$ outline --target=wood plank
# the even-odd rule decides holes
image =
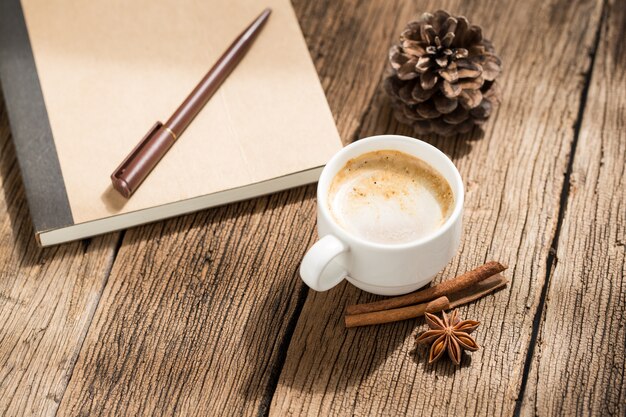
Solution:
[[[4,105],[0,103],[0,179],[2,186],[0,197],[0,416],[23,415],[54,416],[66,387],[113,261],[115,247],[119,235],[115,234],[87,241],[44,250],[37,247],[31,223]]]
[[[315,222],[314,185],[251,201],[211,210],[133,230],[127,232],[58,415],[151,415],[155,413],[198,415],[245,415],[266,413],[297,315],[300,311],[306,290],[297,275],[298,262],[313,239]],[[295,7],[343,139],[354,137],[362,115],[375,92],[382,74],[390,27],[379,22],[395,22],[409,18],[409,8],[402,2],[351,1],[339,2],[329,0],[324,2],[298,1]]]
[[[476,334],[481,350],[466,356],[458,370],[449,361],[427,366],[423,348],[413,355],[415,332],[426,328],[422,320],[348,330],[343,327],[343,309],[346,305],[378,299],[345,284],[325,293],[309,292],[293,336],[271,406],[270,415],[512,415],[520,389],[535,316],[540,304],[542,286],[546,276],[546,262],[557,223],[560,197],[574,136],[574,127],[585,73],[591,64],[588,55],[600,17],[601,2],[593,0],[578,2],[532,0],[522,4],[513,0],[497,2],[464,2],[453,8],[448,2],[435,5],[417,2],[415,12],[444,6],[468,16],[471,22],[483,24],[486,35],[492,38],[504,61],[503,103],[481,140],[471,140],[471,135],[455,139],[428,138],[430,142],[449,154],[459,169],[466,184],[465,228],[460,253],[437,279],[449,278],[494,258],[511,266],[504,274],[512,280],[507,289],[460,309],[461,316],[483,322]],[[396,124],[390,116],[389,106],[383,95],[378,95],[366,116],[361,135],[396,132],[411,135],[409,130]],[[403,22],[397,22],[396,34],[402,29]]]
[[[299,284],[293,273],[306,244],[292,246],[285,243],[298,239],[308,242],[314,220],[305,210],[313,194],[313,188],[300,188],[295,191],[180,218],[127,232],[102,299],[58,415],[148,415],[159,414],[216,415],[223,409],[234,415],[257,412],[272,374],[272,366],[281,354],[281,343],[298,303]]]
[[[549,283],[544,313],[521,415],[626,415],[626,250],[626,50],[623,43],[626,30],[626,14],[620,2],[612,1],[606,7],[582,125],[570,179],[569,199],[556,254],[556,267]]]

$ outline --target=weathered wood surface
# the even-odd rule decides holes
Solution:
[[[310,204],[312,188],[301,188],[290,192],[180,218],[127,232],[58,415],[154,415],[159,413],[193,415],[218,415],[226,409],[231,415],[254,414],[262,404],[276,364],[284,350],[283,344],[298,304],[299,283],[294,272],[313,230],[314,220],[304,209]],[[302,247],[286,244],[295,239],[303,240]]]
[[[292,339],[270,411],[270,415],[513,415],[525,375],[524,368],[532,338],[535,314],[540,314],[541,298],[550,246],[555,234],[568,160],[574,141],[577,116],[602,5],[599,1],[567,2],[536,0],[526,2],[510,1],[497,3],[465,2],[448,8],[466,14],[471,21],[486,24],[486,36],[491,36],[505,63],[503,103],[495,118],[488,123],[484,138],[476,141],[430,139],[433,143],[450,155],[462,174],[467,188],[464,237],[460,253],[442,275],[447,279],[493,258],[511,266],[505,273],[512,281],[507,289],[461,309],[461,316],[479,320],[483,324],[475,334],[482,350],[466,356],[459,370],[448,362],[427,366],[423,349],[412,355],[414,332],[425,328],[422,320],[345,331],[342,319],[344,305],[376,299],[348,285],[323,293],[309,292]],[[390,132],[411,133],[393,122],[383,96],[378,95],[363,118],[362,136]],[[433,8],[417,2],[415,12]],[[403,22],[399,21],[395,33],[399,32]]]
[[[571,174],[571,186],[555,259],[555,271],[550,279],[539,336],[533,357],[530,380],[522,410],[524,415],[587,415],[626,416],[626,148],[626,49],[623,42],[626,29],[626,11],[622,2],[612,1],[606,8],[588,96]]]
[[[416,321],[345,331],[342,314],[344,305],[376,299],[345,284],[324,294],[308,291],[296,276],[299,260],[315,239],[314,185],[82,242],[43,251],[35,248],[5,114],[0,117],[0,174],[4,191],[0,204],[0,415],[373,415],[465,415],[624,414],[626,383],[624,379],[624,225],[624,99],[624,14],[617,2],[605,5],[605,19],[588,94],[591,60],[603,5],[600,0],[505,2],[467,1],[297,1],[294,5],[344,142],[374,134],[412,132],[394,122],[380,87],[388,47],[411,16],[441,7],[464,14],[484,27],[504,59],[503,104],[479,141],[469,135],[453,140],[425,138],[451,156],[466,182],[465,231],[460,253],[439,278],[453,276],[493,258],[509,264],[510,287],[461,310],[461,315],[484,322],[475,335],[484,349],[466,356],[459,370],[445,363],[427,367],[424,350],[411,355]],[[556,258],[549,247],[558,243]]]
[[[3,189],[0,198],[0,416],[34,415],[39,416],[54,416],[63,395],[113,261],[117,238],[116,234],[44,250],[36,247],[25,196],[12,142],[5,109],[0,103],[0,181]]]

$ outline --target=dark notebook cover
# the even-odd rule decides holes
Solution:
[[[1,0],[0,5],[0,81],[19,163],[29,205],[34,229],[40,231],[65,227],[74,224],[44,101],[26,27],[21,5],[19,0]]]

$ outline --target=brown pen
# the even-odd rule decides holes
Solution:
[[[185,100],[165,123],[157,122],[114,172],[111,176],[113,188],[126,198],[131,196],[205,105],[219,87],[241,60],[255,39],[270,15],[271,9],[267,8],[238,36]]]

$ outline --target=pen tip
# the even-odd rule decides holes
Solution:
[[[269,17],[270,13],[271,15],[272,9],[268,7],[267,6],[257,18],[256,21],[264,23]]]

